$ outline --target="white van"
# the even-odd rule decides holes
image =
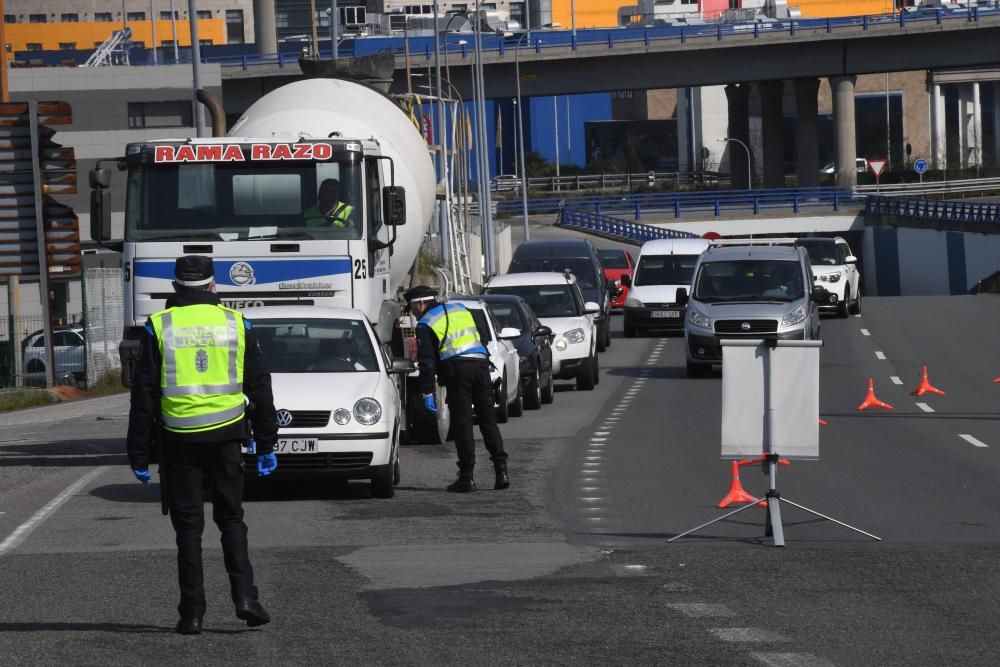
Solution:
[[[624,335],[628,338],[634,337],[641,331],[658,329],[682,332],[684,328],[686,306],[677,302],[677,290],[683,288],[690,292],[694,268],[702,252],[709,247],[710,240],[697,238],[651,240],[643,244],[632,276],[622,276],[622,284],[630,288],[624,307]]]

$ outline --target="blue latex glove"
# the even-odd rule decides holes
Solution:
[[[270,475],[277,469],[278,465],[277,459],[275,453],[270,453],[266,454],[261,454],[257,456],[257,465],[258,475],[261,477],[265,477]]]
[[[426,410],[432,414],[436,415],[438,412],[436,405],[436,401],[434,395],[425,395],[423,401],[424,399],[424,405]]]
[[[133,469],[132,471],[137,480],[143,484],[143,485],[147,485],[151,479],[151,474],[149,470],[141,470]]]

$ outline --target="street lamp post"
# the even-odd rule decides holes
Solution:
[[[752,191],[752,175],[751,171],[752,159],[750,150],[744,142],[735,138],[724,137],[718,141],[727,143],[731,142],[735,142],[742,146],[747,154],[747,164],[748,180],[747,189]],[[729,172],[733,172],[731,168]]]
[[[473,76],[477,122],[477,178],[479,194],[479,209],[482,226],[482,238],[484,254],[484,276],[487,280],[495,274],[496,259],[495,254],[496,242],[491,209],[491,198],[489,184],[489,162],[486,155],[487,140],[486,135],[485,89],[484,82],[480,7],[481,1],[477,0],[475,5],[474,36],[475,55]]]

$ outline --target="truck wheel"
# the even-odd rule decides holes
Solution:
[[[524,405],[523,404],[523,385],[518,381],[517,393],[514,401],[510,404],[509,411],[511,417],[521,417],[523,414]]]
[[[533,375],[529,380],[526,387],[526,392],[523,401],[525,409],[534,410],[540,409],[542,402],[542,392],[540,371],[538,369],[538,364],[536,364],[536,369]]]
[[[505,423],[509,421],[510,413],[510,407],[506,399],[507,393],[507,378],[505,374],[502,380],[499,399],[497,403],[496,413],[497,423]]]
[[[583,362],[580,367],[576,379],[576,388],[579,390],[593,390],[595,385],[594,374],[595,362],[593,357]]]

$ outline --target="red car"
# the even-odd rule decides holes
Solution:
[[[613,310],[622,310],[628,294],[628,288],[621,284],[621,276],[632,274],[635,264],[634,259],[627,251],[620,249],[604,248],[597,251],[603,266],[605,278],[614,279],[619,292],[618,296],[612,299],[611,306]]]

